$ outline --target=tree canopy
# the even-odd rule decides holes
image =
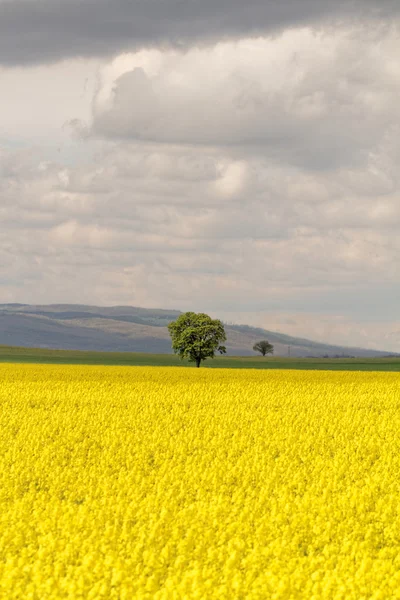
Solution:
[[[274,350],[274,348],[272,344],[270,344],[267,340],[263,340],[259,342],[258,342],[253,346],[253,350],[257,352],[259,352],[264,356],[267,354],[272,354]]]
[[[223,324],[220,320],[215,320],[203,313],[186,312],[178,317],[178,319],[167,326],[172,340],[172,346],[174,353],[179,355],[182,359],[186,358],[191,362],[195,362],[197,367],[200,367],[201,361],[214,357],[216,350],[221,354],[226,354],[226,348],[220,343],[226,341],[226,336]]]

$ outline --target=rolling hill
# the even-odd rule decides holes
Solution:
[[[61,349],[163,353],[171,353],[171,345],[167,325],[179,316],[180,311],[156,309],[148,309],[126,306],[104,307],[81,305],[50,305],[0,304],[0,345]],[[256,354],[252,351],[253,344],[261,339],[266,338],[274,345],[276,356],[287,356],[289,344],[291,348],[291,356],[303,357],[308,356],[318,357],[322,356],[349,355],[360,357],[388,356],[388,352],[338,346],[325,344],[245,325],[226,325],[227,341],[227,351],[229,355],[244,356]]]

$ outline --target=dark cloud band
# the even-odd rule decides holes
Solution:
[[[89,57],[109,55],[122,51],[150,45],[181,45],[239,35],[254,35],[283,27],[316,22],[322,19],[338,18],[347,16],[360,17],[384,17],[399,11],[399,0],[292,0],[200,0],[97,0],[0,0],[0,64],[10,66],[14,65],[47,63],[73,57]]]

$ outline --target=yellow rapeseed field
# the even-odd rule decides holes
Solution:
[[[400,598],[400,380],[398,374],[289,371],[270,371],[22,365],[0,365],[0,598],[10,600],[83,599],[230,599],[336,599],[351,600]]]

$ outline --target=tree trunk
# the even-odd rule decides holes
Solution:
[[[197,357],[196,360],[196,367],[200,368],[198,367],[200,367],[201,359],[202,358]]]

